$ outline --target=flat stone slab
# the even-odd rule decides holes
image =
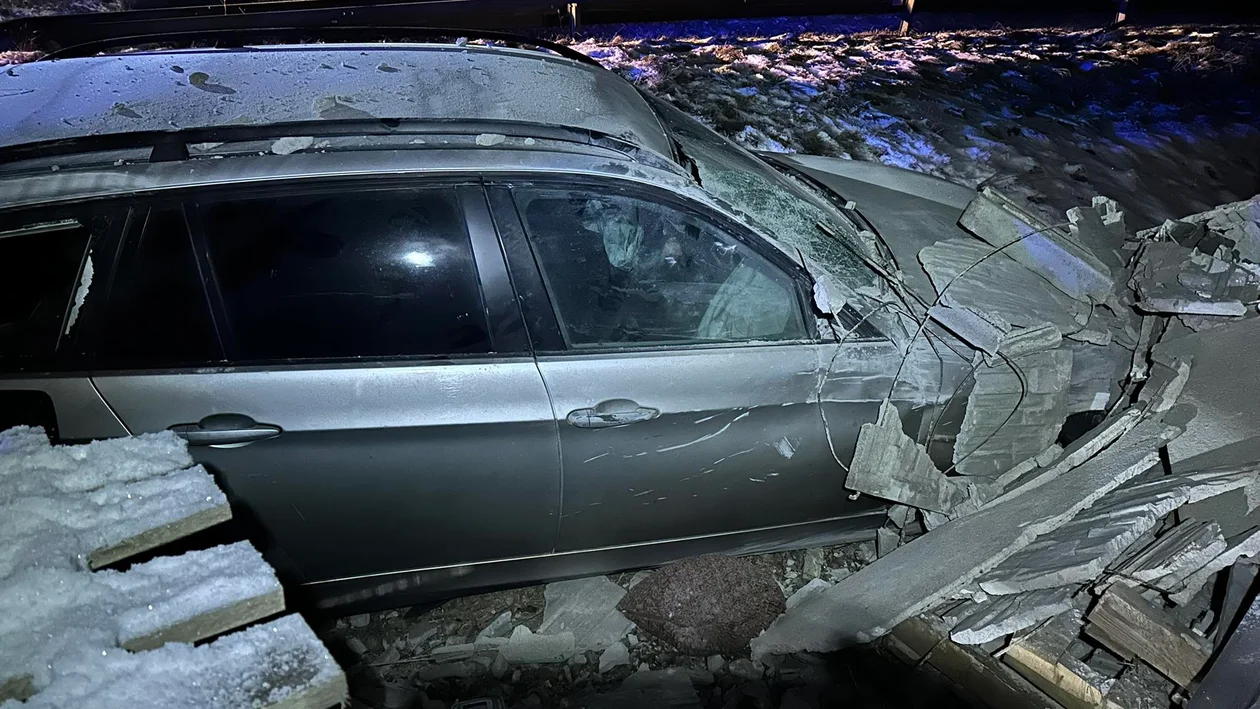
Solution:
[[[625,589],[601,576],[553,583],[546,586],[544,593],[545,600],[544,617],[538,633],[544,635],[572,632],[578,652],[589,650],[602,651],[622,639],[635,627],[616,607],[626,594]]]
[[[951,521],[918,540],[901,547],[826,590],[806,600],[778,618],[766,632],[751,642],[754,657],[805,651],[830,651],[879,638],[903,621],[930,608],[1029,545],[1034,539],[1063,525],[1111,491],[1157,463],[1159,449],[1179,431],[1155,419],[1147,419],[1093,458],[1022,494],[1008,495],[975,513]]]

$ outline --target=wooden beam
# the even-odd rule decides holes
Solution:
[[[183,519],[151,529],[117,543],[90,552],[88,556],[89,569],[95,570],[143,553],[229,520],[232,516],[230,507],[225,504],[197,512]]]
[[[959,645],[948,639],[947,632],[940,621],[920,616],[902,622],[886,638],[889,648],[909,662],[923,662],[930,665],[972,697],[995,709],[1061,709],[1057,703],[996,658],[975,647]]]
[[[253,598],[248,598],[227,606],[195,617],[152,633],[125,641],[121,644],[123,648],[133,652],[157,648],[169,642],[182,642],[189,643],[215,636],[281,612],[285,609],[283,590],[277,589],[271,593]]]
[[[21,674],[0,680],[0,704],[12,700],[24,702],[35,694],[32,675],[26,674]]]
[[[1040,655],[1024,647],[1014,646],[1008,650],[1002,660],[1015,669],[1021,675],[1067,709],[1094,709],[1103,705],[1103,694],[1101,688],[1083,673],[1079,673],[1059,662]]]
[[[1024,637],[1014,640],[1002,655],[1002,661],[1013,668],[1022,676],[1067,709],[1091,709],[1101,706],[1103,701],[1102,678],[1064,654],[1080,633],[1082,622],[1081,612],[1075,608],[1057,616]]]
[[[1085,633],[1123,657],[1138,657],[1182,687],[1188,687],[1207,662],[1210,653],[1203,643],[1175,625],[1164,609],[1155,607],[1131,587],[1117,582],[1108,590],[1089,613]]]

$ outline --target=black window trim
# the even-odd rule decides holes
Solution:
[[[261,184],[196,186],[144,196],[123,199],[140,218],[123,220],[129,223],[128,233],[120,237],[109,273],[109,285],[104,300],[94,304],[92,322],[101,323],[116,273],[125,273],[126,255],[135,251],[147,213],[158,208],[183,208],[205,292],[211,306],[211,318],[223,344],[219,360],[196,364],[127,367],[99,365],[95,358],[95,346],[107,334],[94,327],[79,369],[96,374],[145,374],[194,370],[224,372],[242,370],[375,367],[412,366],[429,363],[504,360],[533,356],[520,311],[512,294],[507,268],[479,178],[474,176],[365,175],[361,176],[269,181]],[[467,229],[480,291],[490,328],[491,351],[482,353],[312,358],[248,359],[234,357],[235,343],[228,327],[222,298],[209,257],[204,229],[195,205],[205,199],[245,195],[252,199],[280,196],[435,188],[450,187]],[[107,198],[100,203],[117,202],[119,198]]]
[[[524,222],[510,187],[505,185],[487,185],[486,190],[493,218],[507,262],[515,295],[519,302],[533,350],[539,352],[563,351],[566,347],[549,293],[543,280],[540,269],[526,236]]]
[[[664,188],[647,185],[634,180],[602,177],[545,174],[515,175],[488,176],[484,179],[492,197],[491,201],[507,253],[529,253],[528,261],[521,257],[510,259],[514,279],[535,281],[542,286],[532,304],[523,304],[528,309],[550,312],[548,331],[529,330],[536,355],[582,355],[665,352],[819,344],[828,342],[819,331],[812,307],[813,279],[800,264],[769,244],[752,230],[723,213]],[[569,347],[555,315],[555,308],[528,240],[514,190],[525,185],[536,187],[618,192],[650,202],[666,204],[711,224],[750,249],[789,277],[795,285],[797,305],[806,329],[806,340],[738,342],[720,342]],[[497,189],[511,195],[512,213],[500,214],[507,206],[492,199]],[[502,227],[505,223],[511,225],[506,231]],[[522,300],[528,299],[522,290]]]

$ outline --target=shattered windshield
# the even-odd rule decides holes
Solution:
[[[771,236],[827,269],[846,290],[873,296],[881,290],[879,279],[855,252],[860,252],[875,260],[879,258],[858,234],[850,222],[823,201],[752,155],[690,118],[659,98],[648,96],[649,100],[673,138],[678,141],[687,158],[693,160],[703,189],[744,213]]]

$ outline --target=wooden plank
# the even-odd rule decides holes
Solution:
[[[1068,709],[1091,709],[1102,705],[1104,690],[1100,677],[1074,662],[1064,664],[1064,655],[1074,639],[1079,636],[1082,620],[1080,610],[1074,609],[1057,616],[1027,635],[1014,641],[1002,654],[1002,660],[1035,686]]]
[[[900,645],[899,654],[916,662],[925,662],[987,706],[996,709],[1060,709],[1058,704],[997,659],[977,648],[958,645],[949,640],[943,626],[921,616],[908,619],[897,626],[889,636],[892,647]]]
[[[0,682],[4,686],[51,664],[85,634],[96,639],[101,651],[114,651],[119,645],[104,644],[114,637],[128,651],[151,650],[169,642],[193,643],[283,611],[283,590],[271,567],[246,541],[171,557],[158,557],[125,571],[88,572],[57,569],[28,570],[21,577],[0,580],[0,612],[15,613],[36,604],[27,622],[9,629],[0,640],[0,646],[5,648],[4,662],[0,664]],[[26,598],[25,588],[45,589],[36,600]]]
[[[349,694],[345,675],[339,674],[329,680],[294,693],[277,702],[266,705],[260,709],[331,709],[345,705]]]
[[[231,519],[231,508],[225,504],[197,512],[183,519],[151,529],[112,545],[92,551],[88,556],[89,568],[95,570],[157,548]]]
[[[196,616],[185,621],[121,643],[122,648],[131,651],[140,651],[153,649],[170,642],[193,642],[224,633],[283,611],[285,607],[283,589],[278,589],[263,596],[245,599],[220,609]]]
[[[253,707],[260,709],[330,709],[348,700],[346,677],[313,632],[298,615],[291,615],[196,646],[176,644],[125,656],[90,654],[80,656],[77,665],[63,672],[53,671],[51,684],[27,700],[24,709],[80,709],[85,697],[91,697],[94,706],[133,707],[136,697],[154,696],[165,705],[226,709]],[[113,674],[120,668],[125,668],[125,682]]]
[[[1003,662],[1011,666],[1021,675],[1067,709],[1094,709],[1103,705],[1104,696],[1101,689],[1094,682],[1055,660],[1041,656],[1027,648],[1016,645],[1011,647],[1003,656]]]
[[[1123,657],[1139,657],[1182,687],[1188,687],[1206,663],[1210,652],[1199,640],[1175,626],[1165,611],[1152,605],[1134,589],[1123,584],[1114,584],[1102,597],[1090,613],[1086,633]]]
[[[33,678],[30,674],[20,674],[0,680],[0,704],[13,699],[22,703],[35,694]]]

